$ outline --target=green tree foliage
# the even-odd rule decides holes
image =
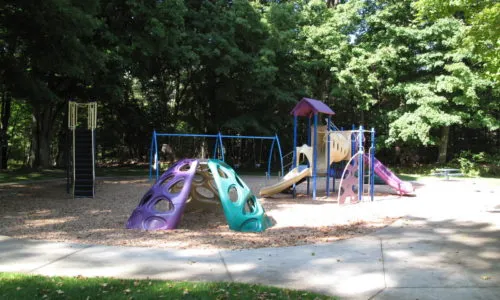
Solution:
[[[106,54],[109,62],[102,76],[107,85],[100,85],[101,90],[106,96],[100,100],[98,137],[104,157],[141,157],[145,155],[144,145],[149,145],[149,134],[154,128],[161,129],[171,128],[169,124],[174,124],[178,113],[177,104],[182,98],[181,73],[182,67],[189,64],[189,46],[182,41],[187,37],[184,28],[184,18],[186,11],[183,1],[132,1],[110,0],[101,2],[101,15],[105,23],[105,37],[107,45]]]
[[[145,158],[152,130],[213,133],[219,131],[246,134],[279,134],[286,149],[290,146],[292,129],[289,113],[298,99],[305,96],[325,101],[336,111],[335,122],[340,126],[348,127],[355,123],[377,128],[380,143],[389,149],[395,145],[439,149],[439,161],[447,160],[448,145],[459,147],[457,128],[481,132],[478,128],[488,128],[487,136],[495,138],[492,132],[499,127],[498,49],[499,7],[494,1],[378,0],[325,1],[321,0],[261,1],[233,0],[143,0],[48,0],[41,3],[26,1],[4,1],[0,9],[0,90],[2,96],[0,136],[0,146],[11,145],[14,152],[21,153],[20,148],[32,149],[30,156],[33,165],[46,167],[63,161],[66,121],[66,100],[71,99],[82,101],[97,100],[99,104],[98,144],[102,156],[114,158]],[[13,127],[26,123],[26,111],[32,115],[31,134],[16,135]]]
[[[31,104],[33,119],[32,148],[34,152],[32,165],[37,166],[48,167],[50,163],[50,150],[51,140],[54,134],[52,127],[65,108],[65,101],[70,98],[87,97],[89,88],[94,82],[96,71],[104,67],[106,58],[93,40],[97,30],[103,25],[96,16],[99,11],[99,2],[94,0],[82,1],[49,0],[38,3],[27,1],[4,1],[2,8],[0,25],[2,29],[1,48],[3,49],[1,57],[3,66],[2,79],[14,97],[27,100]]]
[[[442,18],[453,17],[463,22],[466,27],[466,30],[464,42],[466,47],[478,56],[479,60],[484,64],[486,76],[498,81],[500,80],[500,3],[493,0],[466,0],[450,1],[428,0],[417,0],[414,5],[418,12],[418,20],[422,22],[433,22]]]
[[[498,112],[498,104],[486,105],[482,103],[480,95],[492,90],[492,83],[482,78],[480,73],[474,65],[474,57],[461,48],[466,29],[461,21],[451,18],[443,18],[431,23],[421,24],[413,24],[411,16],[415,14],[410,1],[374,1],[366,2],[364,10],[369,15],[362,21],[363,31],[356,35],[356,44],[352,51],[354,54],[346,66],[339,74],[340,81],[357,100],[358,105],[380,119],[389,121],[389,129],[386,143],[391,144],[400,141],[417,145],[440,145],[439,161],[445,161],[450,126],[460,124],[488,126],[493,129],[499,128],[496,116]]]

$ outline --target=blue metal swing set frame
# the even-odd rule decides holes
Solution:
[[[217,153],[220,153],[220,160],[225,161],[223,141],[225,139],[243,139],[266,140],[271,140],[272,142],[269,153],[267,168],[267,174],[271,175],[271,168],[272,156],[275,145],[276,146],[279,154],[281,170],[281,174],[284,174],[283,158],[281,146],[279,138],[277,134],[273,136],[257,136],[235,135],[224,135],[219,132],[218,134],[197,134],[175,133],[159,133],[154,130],[153,132],[150,151],[149,170],[149,178],[151,181],[153,174],[153,169],[155,169],[155,173],[156,181],[159,177],[159,171],[158,146],[157,137],[186,137],[215,138],[215,143],[213,153],[213,159],[217,158]]]

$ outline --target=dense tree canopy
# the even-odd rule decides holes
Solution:
[[[214,133],[218,131],[245,134],[279,134],[287,148],[291,146],[290,110],[302,96],[325,100],[336,112],[335,121],[339,127],[360,124],[378,129],[379,149],[391,152],[394,146],[420,151],[421,161],[444,161],[464,150],[495,152],[499,147],[500,98],[500,5],[494,1],[380,0],[325,1],[321,0],[260,1],[238,0],[170,0],[166,1],[106,0],[49,0],[41,2],[5,0],[0,7],[0,83],[1,107],[0,142],[1,168],[7,168],[7,158],[37,167],[45,167],[63,164],[67,122],[67,100],[98,101],[99,109],[98,143],[102,153],[112,158],[145,159],[151,131]],[[472,136],[479,138],[482,146],[471,148]]]
[[[434,22],[441,18],[452,17],[462,22],[466,29],[463,41],[468,50],[477,55],[478,61],[484,64],[485,68],[485,75],[498,81],[500,78],[500,58],[499,54],[500,48],[500,36],[499,32],[500,24],[500,2],[492,0],[471,0],[449,1],[427,0],[419,0],[414,3],[414,7],[417,9],[417,20],[423,22]]]

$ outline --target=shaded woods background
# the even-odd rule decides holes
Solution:
[[[499,124],[500,119],[498,37],[500,4],[489,1],[462,1],[458,4],[436,3],[432,0],[321,1],[307,0],[288,1],[206,0],[133,1],[113,0],[49,0],[36,4],[26,1],[4,1],[0,10],[0,80],[1,110],[0,143],[1,167],[25,165],[36,167],[64,166],[67,131],[67,100],[97,101],[99,126],[97,140],[100,161],[145,161],[152,131],[173,132],[279,135],[286,153],[291,150],[291,108],[303,96],[319,99],[330,105],[336,113],[334,121],[338,127],[350,128],[354,124],[377,128],[377,152],[388,162],[412,165],[459,158],[492,161],[500,147]],[[257,141],[252,144],[230,144],[227,151],[255,152],[244,160],[256,162],[263,146]],[[184,150],[210,143],[201,141],[172,140],[161,141]]]

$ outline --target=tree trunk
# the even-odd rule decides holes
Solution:
[[[62,114],[63,120],[62,124],[57,137],[58,141],[57,149],[56,166],[59,168],[63,168],[67,167],[68,151],[69,151],[67,143],[68,137],[69,139],[68,120],[68,109],[65,109]]]
[[[448,126],[443,126],[441,129],[441,134],[439,148],[438,158],[437,162],[441,164],[445,163],[447,159],[447,152],[449,139],[450,127]]]
[[[331,8],[335,8],[340,2],[340,0],[327,0],[327,7]]]
[[[50,134],[46,127],[47,126],[42,126],[41,130],[38,132],[40,133],[39,140],[39,145],[38,154],[39,162],[38,166],[44,169],[52,167],[51,166],[51,157],[50,140],[51,142]]]
[[[28,160],[28,165],[32,168],[36,168],[38,163],[37,153],[38,149],[38,128],[36,118],[34,111],[32,112],[31,129],[31,143],[30,152]]]
[[[34,105],[32,114],[33,118],[32,123],[32,148],[31,167],[36,168],[51,168],[51,142],[53,134],[52,131],[55,119],[59,114],[60,110],[65,107],[64,103],[53,103],[49,104],[47,103],[43,105]]]
[[[9,93],[4,91],[2,95],[1,106],[1,113],[0,136],[0,169],[6,170],[8,166],[8,139],[9,141],[8,132],[9,122],[11,114],[11,103],[12,99]]]
[[[44,121],[47,117],[46,109],[40,109],[34,106],[34,110],[32,116],[32,144],[33,146],[31,167],[36,168],[50,168],[50,137],[48,128],[48,124]]]

